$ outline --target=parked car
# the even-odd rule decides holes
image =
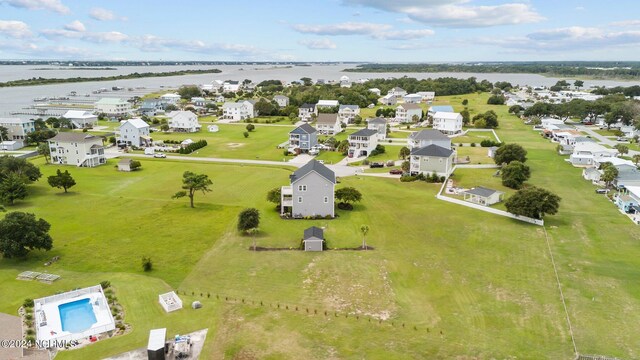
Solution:
[[[154,156],[154,158],[166,158],[166,155],[163,153],[156,153],[152,156]]]
[[[392,169],[388,172],[391,174],[397,175],[401,175],[403,174],[403,170],[401,169]]]
[[[312,149],[308,151],[308,154],[311,155],[318,155],[320,151],[317,149]]]
[[[372,168],[382,168],[384,167],[384,163],[380,162],[374,162],[370,163],[369,167]]]
[[[623,142],[628,142],[628,139],[624,137],[618,137],[617,136],[616,141]]]
[[[606,194],[610,192],[610,189],[603,188],[599,188],[594,191],[598,194]]]

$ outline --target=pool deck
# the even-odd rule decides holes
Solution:
[[[0,339],[7,340],[22,340],[22,326],[20,317],[10,315],[4,313],[0,313]],[[2,346],[0,349],[0,359],[18,359],[22,357],[22,348],[18,347],[8,347]]]

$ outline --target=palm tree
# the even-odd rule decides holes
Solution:
[[[360,228],[361,233],[362,231],[363,237],[363,241],[362,248],[366,250],[367,249],[366,240],[366,236],[369,230],[369,226],[367,225],[362,225]]]
[[[248,231],[246,232],[252,236],[253,244],[253,250],[256,251],[256,235],[259,231],[260,230],[256,227],[257,228],[253,228],[246,230]]]
[[[633,155],[633,160],[636,165],[638,165],[639,162],[640,164],[640,154],[637,154]]]

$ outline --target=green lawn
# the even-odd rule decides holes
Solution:
[[[79,183],[68,196],[48,187],[44,178],[30,187],[31,197],[8,210],[31,211],[51,222],[55,249],[49,253],[33,252],[26,261],[0,259],[1,312],[14,313],[24,298],[49,295],[62,290],[111,280],[134,331],[130,334],[57,355],[61,359],[88,359],[101,358],[146,345],[148,328],[169,327],[169,335],[210,328],[202,358],[379,359],[455,358],[460,359],[574,359],[565,317],[542,228],[437,200],[435,196],[441,185],[370,177],[341,177],[338,187],[353,186],[364,195],[352,212],[340,211],[334,220],[282,220],[264,196],[268,190],[287,183],[290,168],[144,160],[141,173],[117,173],[112,164],[94,169],[67,168]],[[495,108],[500,120],[499,136],[506,142],[518,142],[527,149],[532,184],[553,190],[563,198],[559,214],[545,218],[579,352],[634,359],[640,349],[636,334],[640,331],[640,259],[637,241],[640,231],[604,197],[595,195],[592,184],[581,179],[581,172],[555,154],[555,146],[507,113],[507,107],[486,105],[486,94],[437,98],[458,108],[463,98],[469,98],[471,113]],[[297,247],[305,227],[323,226],[330,247],[355,247],[361,243],[360,225],[370,225],[367,241],[376,250],[311,253],[296,251],[248,252],[252,240],[235,232],[235,216],[245,207],[255,207],[261,211],[259,246]],[[169,197],[180,188],[180,175],[186,170],[209,174],[214,183],[212,193],[196,195],[196,209],[189,209],[187,199],[173,200]],[[494,169],[458,169],[454,178],[463,186],[481,185],[502,189]],[[198,298],[205,308],[165,314],[157,303],[158,292],[177,289],[186,305]],[[46,270],[63,276],[52,285],[14,280],[22,270],[44,270],[43,261],[57,255],[62,259]],[[149,274],[141,271],[140,257],[151,256],[155,267]],[[57,166],[41,166],[45,176],[55,172]]]
[[[466,135],[460,136],[455,137],[451,139],[453,144],[457,144],[461,143],[465,144],[476,143],[479,147],[481,140],[489,140],[496,141],[496,139],[492,132],[484,131],[476,131],[469,129]]]
[[[469,156],[469,164],[494,164],[493,159],[488,156],[488,148],[479,146],[473,147],[469,146],[469,144],[465,144],[465,146],[456,146],[457,157],[462,160]]]
[[[345,157],[341,152],[333,151],[321,151],[320,154],[315,157],[316,160],[322,160],[327,164],[334,164],[344,159]]]

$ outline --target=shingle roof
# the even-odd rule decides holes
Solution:
[[[339,111],[345,109],[359,110],[359,106],[357,105],[340,105],[339,107]]]
[[[472,189],[463,192],[465,193],[474,195],[482,197],[488,197],[494,194],[495,193],[502,193],[500,191],[479,186]]]
[[[109,104],[112,105],[122,104],[127,102],[119,98],[102,98],[96,102],[96,104],[105,105]]]
[[[454,111],[452,106],[432,106],[429,108],[429,112],[452,112]]]
[[[333,125],[337,122],[338,116],[337,114],[319,114],[317,118],[317,124],[320,124]]]
[[[368,124],[386,124],[387,122],[384,118],[378,117],[376,117],[368,120]]]
[[[410,154],[412,155],[423,156],[439,157],[448,158],[453,152],[452,150],[448,149],[442,147],[437,145],[432,144],[427,146],[419,148],[413,149]]]
[[[356,131],[356,132],[349,135],[350,136],[356,136],[369,137],[373,136],[377,134],[377,130],[373,129],[365,129],[367,128]]]
[[[290,177],[291,183],[293,183],[304,176],[313,171],[314,171],[331,182],[335,184],[336,183],[335,174],[332,170],[316,160],[312,160],[294,172]]]
[[[295,130],[290,131],[290,133],[297,134],[311,134],[316,132],[316,129],[310,125],[305,123],[305,124],[302,125],[294,129]]]
[[[404,104],[398,105],[398,107],[401,107],[406,110],[421,109],[421,107],[417,104],[410,103],[406,103]]]
[[[60,132],[55,136],[48,141],[71,142],[80,142],[82,143],[95,140],[100,138],[99,137],[84,133],[70,132]]]
[[[301,105],[300,108],[314,109],[316,106],[315,104],[305,103]]]
[[[451,141],[448,137],[438,130],[429,129],[425,129],[418,132],[414,132],[409,135],[410,139],[418,140],[445,141]]]
[[[323,236],[323,230],[320,228],[314,226],[304,230],[304,239],[316,238],[320,239],[324,239]]]

